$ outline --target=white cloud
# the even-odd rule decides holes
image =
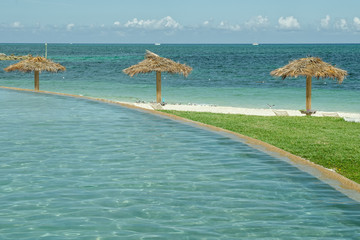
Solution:
[[[226,30],[235,31],[240,31],[241,29],[240,25],[232,25],[228,23],[225,21],[221,21],[219,25],[218,24],[217,28]]]
[[[172,28],[176,29],[177,28],[181,28],[181,25],[178,23],[173,19],[169,16],[166,17],[160,20],[160,25],[162,25],[166,27],[167,28]]]
[[[120,26],[120,22],[119,21],[115,21],[113,24],[116,26]]]
[[[280,17],[278,21],[280,30],[281,29],[288,30],[293,30],[300,29],[300,25],[297,19],[292,16],[288,16],[290,17]]]
[[[268,26],[269,25],[269,21],[267,17],[264,17],[260,15],[251,19],[245,23],[246,27],[247,27],[254,30],[261,28],[264,28]]]
[[[348,30],[348,28],[347,21],[345,19],[341,19],[335,23],[335,28],[341,30]]]
[[[181,25],[172,18],[171,19],[170,15],[159,20],[139,20],[136,18],[135,18],[132,20],[127,22],[124,26],[130,28],[139,28],[155,30],[168,29],[181,29],[182,27]]]
[[[240,25],[236,24],[235,25],[231,24],[226,21],[221,21],[218,23],[216,23],[212,20],[207,20],[203,22],[201,26],[197,26],[201,28],[202,27],[209,29],[213,29],[217,30],[221,29],[222,30],[235,31],[239,31],[242,29]]]
[[[22,28],[23,27],[21,23],[17,21],[13,23],[12,22],[11,27],[16,28]]]
[[[71,31],[75,26],[75,24],[71,23],[66,26],[67,31]]]
[[[354,26],[357,31],[360,31],[360,18],[358,17],[354,17],[353,22]]]
[[[202,23],[203,24],[197,27],[214,28],[215,28],[215,25],[213,20],[211,18],[210,20],[206,20]]]
[[[150,25],[151,24],[151,20],[139,20],[136,18],[135,18],[131,21],[129,21],[123,26],[128,27],[136,27],[141,28],[147,25]]]
[[[321,20],[320,25],[321,23],[321,28],[327,29],[328,28],[329,28],[330,21],[331,19],[329,15],[326,15],[326,17],[322,19]]]

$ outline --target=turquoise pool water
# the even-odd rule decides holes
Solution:
[[[351,199],[313,176],[300,170],[282,159],[270,155],[229,137],[172,120],[130,109],[88,100],[27,92],[19,92],[0,89],[0,239],[303,239],[360,239],[360,203]]]

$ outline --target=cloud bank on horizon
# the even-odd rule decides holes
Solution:
[[[158,30],[175,29],[179,30],[184,29],[199,29],[203,28],[222,29],[231,31],[254,30],[260,30],[258,29],[267,30],[275,29],[286,30],[292,30],[294,31],[303,29],[295,16],[280,16],[276,24],[271,24],[267,16],[258,15],[241,24],[239,23],[232,24],[224,20],[216,23],[212,20],[206,20],[202,23],[197,25],[190,25],[186,26],[177,21],[170,16],[167,16],[160,19],[142,19],[134,18],[123,23],[119,21],[114,21],[112,25],[108,25],[102,24],[97,26],[93,24],[87,25],[76,25],[73,23],[64,24],[63,26],[59,25],[47,25],[43,26],[40,24],[33,26],[24,24],[18,21],[6,24],[2,23],[0,26],[2,29],[7,28],[23,29],[28,28],[37,29],[54,28],[61,29],[62,27],[67,30],[72,30],[75,26],[83,29],[86,28],[90,29],[98,27],[98,28],[102,28],[106,27],[110,29],[113,27],[128,29],[132,28],[148,30]],[[348,23],[347,19],[341,19],[331,22],[331,17],[327,14],[324,18],[320,19],[319,23],[314,25],[314,28],[339,30],[360,31],[360,18],[355,16],[352,21]],[[308,30],[312,30],[308,26]]]
[[[87,5],[87,11],[82,11],[80,2],[73,2],[66,0],[57,3],[38,0],[18,0],[24,2],[38,6],[40,2],[45,10],[58,5],[60,9],[53,18],[52,14],[53,9],[43,16],[35,17],[29,12],[24,11],[22,15],[16,14],[0,17],[0,42],[72,42],[95,43],[99,42],[124,43],[151,43],[155,42],[170,43],[246,43],[250,42],[273,43],[311,43],[322,42],[326,43],[347,42],[360,42],[360,14],[343,12],[344,16],[334,12],[316,15],[309,13],[305,17],[301,9],[297,10],[292,1],[277,0],[277,13],[270,7],[275,8],[270,3],[275,1],[265,1],[255,7],[251,1],[241,1],[229,0],[228,4],[207,4],[208,11],[201,11],[201,15],[190,15],[191,10],[198,14],[200,10],[177,4],[175,7],[167,1],[161,0],[154,0],[154,3],[162,3],[163,9],[156,12],[147,11],[153,9],[155,4],[150,4],[148,0],[142,4],[145,10],[131,9],[122,10],[110,12],[112,1],[114,6],[125,5],[131,3],[120,3],[114,0],[108,0],[107,8],[101,15],[99,10],[99,16],[95,15],[97,8],[104,6],[97,2],[90,0],[86,1]],[[5,0],[5,7],[14,8],[12,0]],[[250,13],[237,6],[249,5]],[[327,0],[328,5],[335,4],[334,0]],[[193,3],[201,7],[202,0]],[[268,14],[253,14],[257,12],[268,12]],[[285,11],[291,7],[293,11]],[[183,13],[184,9],[190,13]],[[353,9],[349,5],[347,9]],[[213,14],[219,12],[218,16]],[[68,14],[64,9],[69,10]],[[124,11],[128,13],[124,15]]]

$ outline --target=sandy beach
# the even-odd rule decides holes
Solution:
[[[78,97],[98,100],[107,102],[111,102],[116,103],[121,105],[132,106],[138,108],[149,110],[170,110],[181,111],[204,112],[230,114],[252,115],[257,116],[306,116],[298,110],[285,109],[259,108],[246,108],[225,106],[221,106],[205,104],[184,104],[180,103],[176,104],[163,104],[152,102],[134,102],[114,101],[110,99],[102,99],[91,97],[86,97],[82,95],[76,95],[63,93],[44,91],[40,91],[40,92],[52,94],[65,95],[74,97]],[[315,111],[317,112],[311,116],[320,117],[340,117],[349,122],[356,122],[360,123],[360,113],[342,112],[337,112]],[[24,89],[12,87],[0,86],[0,88],[7,89],[17,90],[22,91],[34,91],[31,89]]]
[[[170,110],[183,111],[206,112],[216,113],[231,114],[238,114],[260,116],[306,116],[303,114],[298,110],[280,109],[270,109],[244,108],[224,106],[220,106],[201,104],[202,105],[194,104],[168,104],[162,105],[158,103],[146,103],[142,102],[140,103],[120,102],[128,105],[132,105],[140,108],[154,110]],[[360,114],[356,113],[340,112],[332,112],[318,111],[311,116],[322,117],[339,117],[343,118],[347,121],[354,122],[360,122]]]

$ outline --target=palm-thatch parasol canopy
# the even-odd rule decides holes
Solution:
[[[337,79],[338,83],[341,84],[347,74],[347,71],[337,68],[328,63],[324,62],[318,57],[310,57],[306,58],[303,58],[296,60],[291,61],[290,63],[285,66],[272,71],[270,74],[274,76],[282,77],[284,79],[287,77],[291,77],[306,76],[306,111],[307,115],[311,115],[311,81],[312,77],[316,77],[317,79],[322,78],[330,78]]]
[[[61,71],[65,71],[66,69],[65,67],[48,59],[43,57],[38,56],[36,57],[32,57],[28,59],[19,62],[8,67],[4,69],[7,72],[13,71],[30,72],[34,71],[35,89],[37,92],[39,89],[39,75],[42,71],[55,72]]]
[[[178,63],[166,58],[161,57],[154,53],[147,50],[146,51],[145,59],[137,64],[123,70],[123,72],[127,74],[131,77],[137,74],[142,73],[149,73],[154,71],[156,72],[157,86],[157,103],[161,102],[161,72],[167,72],[173,74],[178,73],[176,74],[181,74],[187,77],[192,70],[192,68],[184,64]]]

